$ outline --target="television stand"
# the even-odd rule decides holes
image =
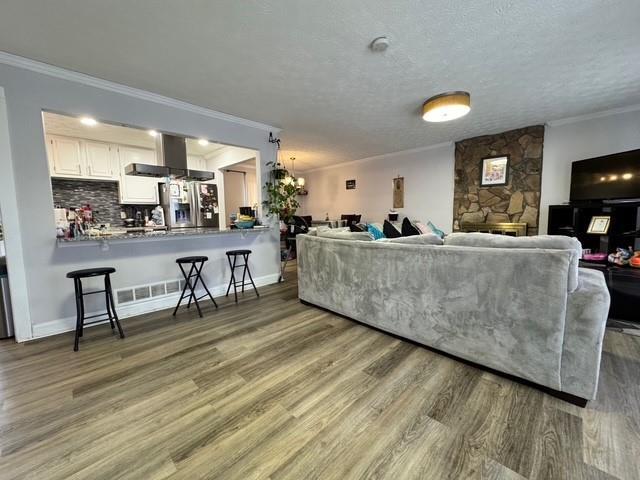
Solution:
[[[636,201],[613,203],[594,202],[549,206],[548,234],[577,237],[584,249],[589,249],[593,252],[614,253],[617,248],[640,250],[640,202]],[[640,316],[638,312],[640,305],[640,270],[627,266],[608,265],[606,261],[601,263],[581,261],[580,266],[599,270],[603,272],[612,298],[610,313],[610,319],[627,320],[640,326]],[[607,216],[611,219],[609,229],[606,235],[589,234],[587,230],[593,216]]]
[[[609,314],[609,320],[623,320],[634,324],[640,327],[640,317],[638,314],[638,309],[640,305],[640,269],[627,266],[610,265],[593,262],[589,262],[581,260],[580,267],[594,269],[603,272],[611,298],[611,304]]]

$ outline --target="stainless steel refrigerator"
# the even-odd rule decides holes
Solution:
[[[192,181],[173,181],[168,184],[160,184],[160,191],[161,202],[165,213],[165,220],[168,228],[203,227],[210,227],[215,228],[219,227],[219,209],[217,189],[217,185]]]
[[[196,223],[198,227],[210,227],[219,228],[219,209],[217,185],[205,183],[193,182],[194,186],[194,197],[197,210]]]

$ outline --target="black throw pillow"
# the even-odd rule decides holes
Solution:
[[[387,220],[385,220],[383,226],[383,232],[386,238],[398,238],[402,236],[401,232],[399,232],[397,228]]]
[[[367,232],[367,230],[366,225],[353,223],[349,226],[351,232]]]
[[[405,217],[403,220],[401,230],[402,236],[407,236],[420,235],[421,231],[407,218],[409,217]]]

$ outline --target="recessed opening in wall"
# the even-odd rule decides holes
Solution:
[[[240,225],[246,225],[242,222],[251,222],[251,218],[255,218],[256,213],[258,206],[258,184],[256,178],[256,160],[254,158],[229,165],[223,169],[224,195],[225,208],[229,215],[228,221],[237,223]]]
[[[89,115],[75,116],[43,111],[43,122],[55,213],[56,230],[58,237],[74,237],[88,235],[100,236],[129,233],[133,230],[160,231],[171,229],[196,227],[219,228],[227,226],[222,189],[222,167],[252,158],[255,184],[257,151],[223,144],[200,137],[194,137],[161,131],[156,128],[125,125],[100,120]],[[228,193],[259,205],[259,190],[254,187],[251,191],[256,194],[247,198],[247,187],[229,182]]]

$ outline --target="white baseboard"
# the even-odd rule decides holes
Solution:
[[[127,305],[126,304],[118,305],[117,310],[118,317],[122,320],[131,317],[156,311],[167,309],[174,308],[181,294],[177,293],[157,298],[153,298],[148,300],[137,302]],[[77,317],[73,316],[33,325],[33,339],[41,338],[75,330],[76,318]],[[255,278],[254,281],[257,287],[277,283],[279,279],[279,273],[272,274]],[[209,289],[214,297],[220,296],[226,294],[227,284],[210,287]],[[86,312],[86,316],[99,314],[105,312]],[[197,293],[198,297],[206,292],[199,289]],[[94,324],[86,327],[89,327],[100,324]]]

